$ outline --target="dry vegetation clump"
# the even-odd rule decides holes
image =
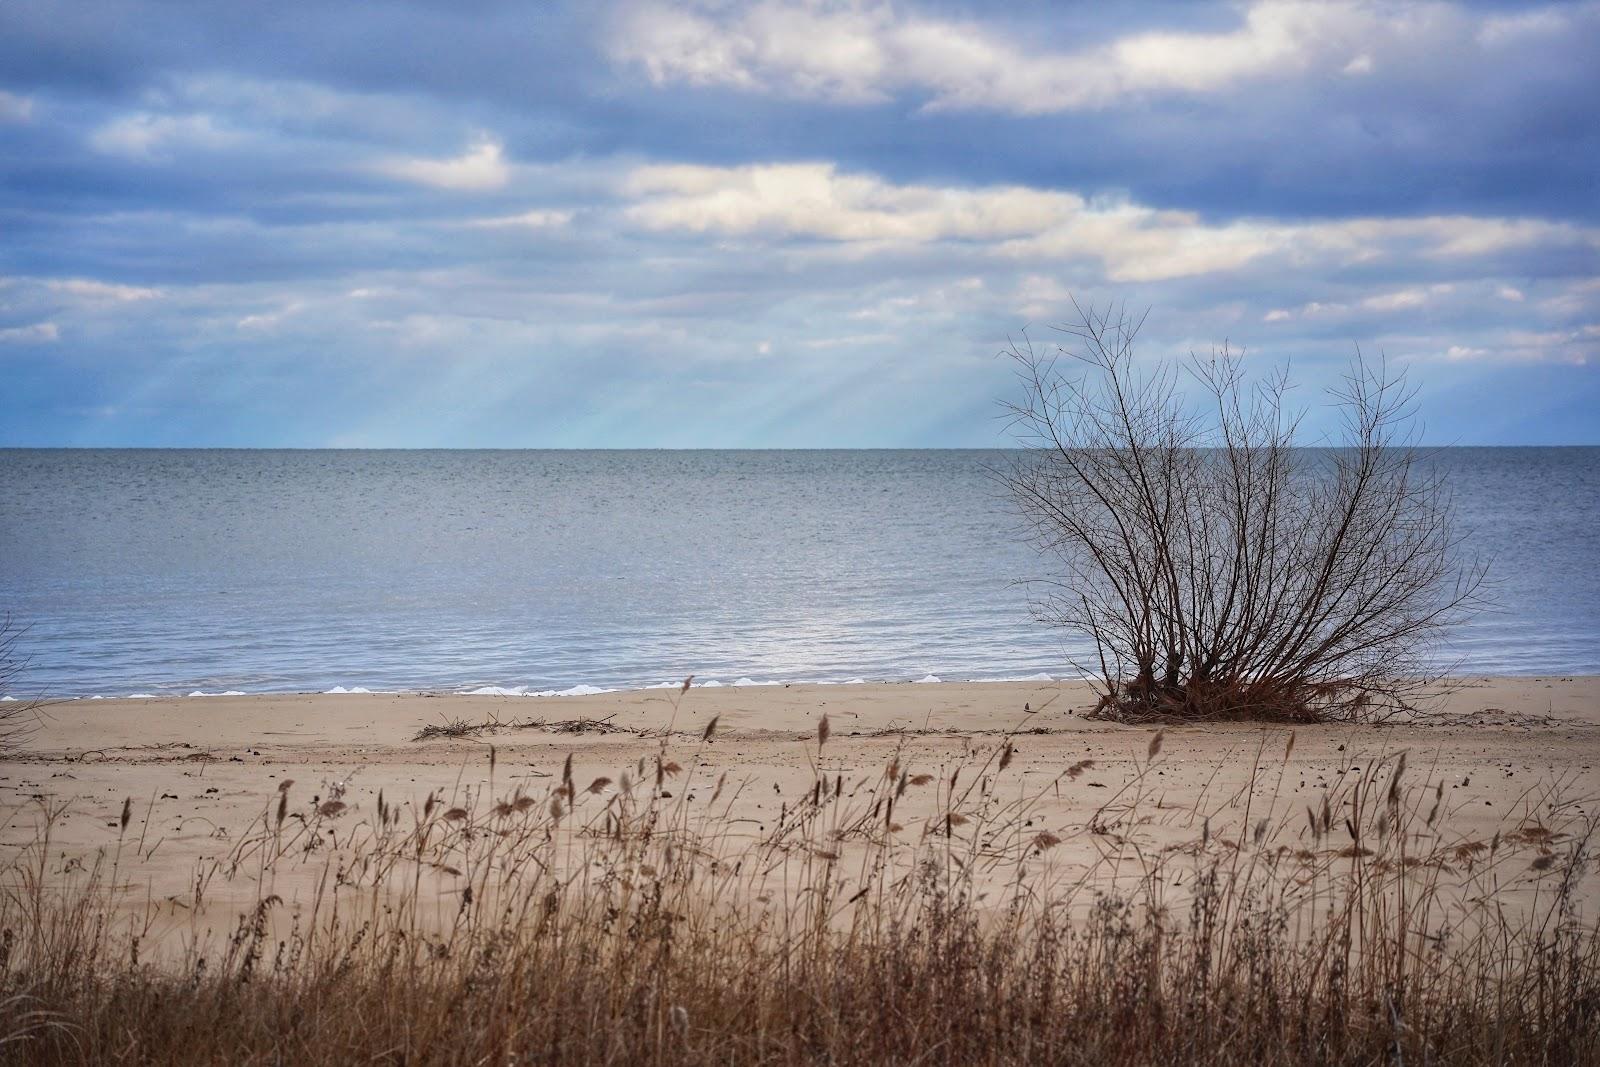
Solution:
[[[592,733],[609,734],[634,732],[610,723],[611,716],[548,721],[544,719],[506,722],[490,714],[481,723],[458,718],[425,725],[412,737],[412,741],[464,738],[474,738],[483,733],[493,734],[505,729],[518,730],[527,729],[566,734],[581,734]]]
[[[1342,427],[1329,441],[1303,441],[1285,372],[1249,385],[1240,358],[1226,349],[1186,366],[1135,361],[1133,343],[1143,320],[1075,305],[1077,320],[1063,328],[1073,347],[1040,354],[1029,342],[1012,348],[1022,387],[1021,400],[1007,406],[1024,453],[1004,476],[1036,542],[1059,563],[1056,576],[1036,584],[1039,617],[1088,640],[1096,655],[1084,668],[1101,679],[1100,715],[1124,721],[1250,719],[1279,721],[1372,720],[1407,708],[1444,672],[1436,654],[1439,635],[1480,604],[1484,569],[1464,548],[1443,476],[1417,448],[1412,391],[1387,366],[1357,357],[1329,399]]]
[[[487,787],[363,810],[336,789],[305,804],[285,782],[254,826],[198,871],[183,900],[150,902],[120,868],[148,848],[130,802],[122,806],[116,848],[72,860],[50,846],[55,809],[42,811],[38,840],[0,868],[0,1058],[27,1063],[860,1063],[1571,1064],[1600,1062],[1600,944],[1586,869],[1596,824],[1552,789],[1535,797],[1540,815],[1483,842],[1453,835],[1444,787],[1394,753],[1349,768],[1315,806],[1290,812],[1279,795],[1293,735],[1275,769],[1264,737],[1250,785],[1223,809],[1176,811],[1161,804],[1162,735],[1085,823],[1056,826],[1039,811],[1044,797],[1081,787],[1088,760],[1054,774],[1022,773],[1010,733],[952,763],[916,767],[909,747],[866,774],[832,757],[825,718],[811,744],[812,781],[763,823],[734,817],[734,799],[749,788],[715,767],[714,720],[695,744],[664,738],[651,755],[584,782],[568,760],[539,793],[496,788],[492,749]],[[1093,844],[1094,863],[1063,862],[1070,841]]]

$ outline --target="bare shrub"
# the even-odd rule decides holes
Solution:
[[[1356,356],[1329,400],[1342,418],[1337,439],[1320,448],[1301,447],[1301,413],[1288,406],[1290,379],[1282,369],[1251,385],[1239,357],[1226,348],[1188,363],[1134,361],[1134,340],[1144,319],[1075,304],[1076,320],[1059,328],[1072,342],[1041,354],[1029,341],[1009,348],[1023,386],[1022,399],[1007,406],[1024,453],[1005,476],[1037,543],[1060,563],[1059,574],[1038,583],[1037,614],[1092,641],[1098,662],[1087,667],[1102,680],[1099,714],[1117,719],[1172,718],[1367,719],[1405,708],[1445,671],[1437,660],[1438,636],[1479,604],[1484,568],[1463,551],[1446,485],[1418,449],[1412,389],[1386,363]]]

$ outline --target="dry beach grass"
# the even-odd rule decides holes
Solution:
[[[58,707],[25,758],[4,765],[9,804],[0,897],[0,1057],[30,1063],[994,1062],[1579,1063],[1600,1061],[1600,939],[1595,913],[1595,684],[1526,681],[1466,691],[1431,725],[1278,729],[1238,726],[1159,730],[1092,723],[1067,710],[1089,695],[1061,686],[887,686],[614,695],[535,705],[402,697]],[[244,741],[250,723],[301,723],[320,716],[295,742]],[[484,728],[422,742],[409,737],[440,718]],[[565,733],[559,724],[603,721],[618,733]]]

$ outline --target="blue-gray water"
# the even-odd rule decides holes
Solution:
[[[1032,622],[1018,579],[1041,574],[1046,564],[1018,539],[1010,507],[987,470],[1002,454],[965,451],[600,452],[494,451],[123,451],[0,450],[0,609],[26,628],[20,646],[32,658],[17,692],[74,695],[266,690],[635,687],[686,676],[723,681],[978,678],[1068,673],[1062,636]],[[1453,646],[1467,673],[1600,674],[1600,449],[1454,449],[1441,453],[1476,548],[1493,557],[1499,608],[1456,635]]]

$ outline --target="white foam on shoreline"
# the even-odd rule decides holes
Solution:
[[[393,695],[407,693],[449,693],[478,696],[559,697],[589,696],[613,693],[681,689],[684,681],[676,680],[635,686],[605,687],[585,683],[559,689],[535,689],[529,685],[511,686],[486,685],[466,690],[431,688],[373,690],[367,687],[337,685],[325,690],[262,690],[260,695]],[[879,684],[943,684],[947,679],[929,672],[921,678],[873,678],[855,677],[847,679],[807,678],[778,678],[758,679],[744,674],[731,681],[713,677],[693,681],[690,688],[765,687],[800,685],[833,686]],[[184,694],[133,692],[121,697],[96,694],[53,698],[75,700],[132,699],[158,699],[179,695],[204,698],[247,696],[250,692],[234,689],[213,692],[198,689]],[[952,678],[947,681],[979,684],[1033,682],[1051,682],[1059,679],[1045,671],[1034,674]],[[23,698],[0,694],[0,702],[16,702]]]
[[[489,696],[563,697],[597,695],[617,691],[590,685],[581,684],[562,690],[531,690],[525,686],[510,687],[496,686],[483,686],[468,691],[463,695]]]

